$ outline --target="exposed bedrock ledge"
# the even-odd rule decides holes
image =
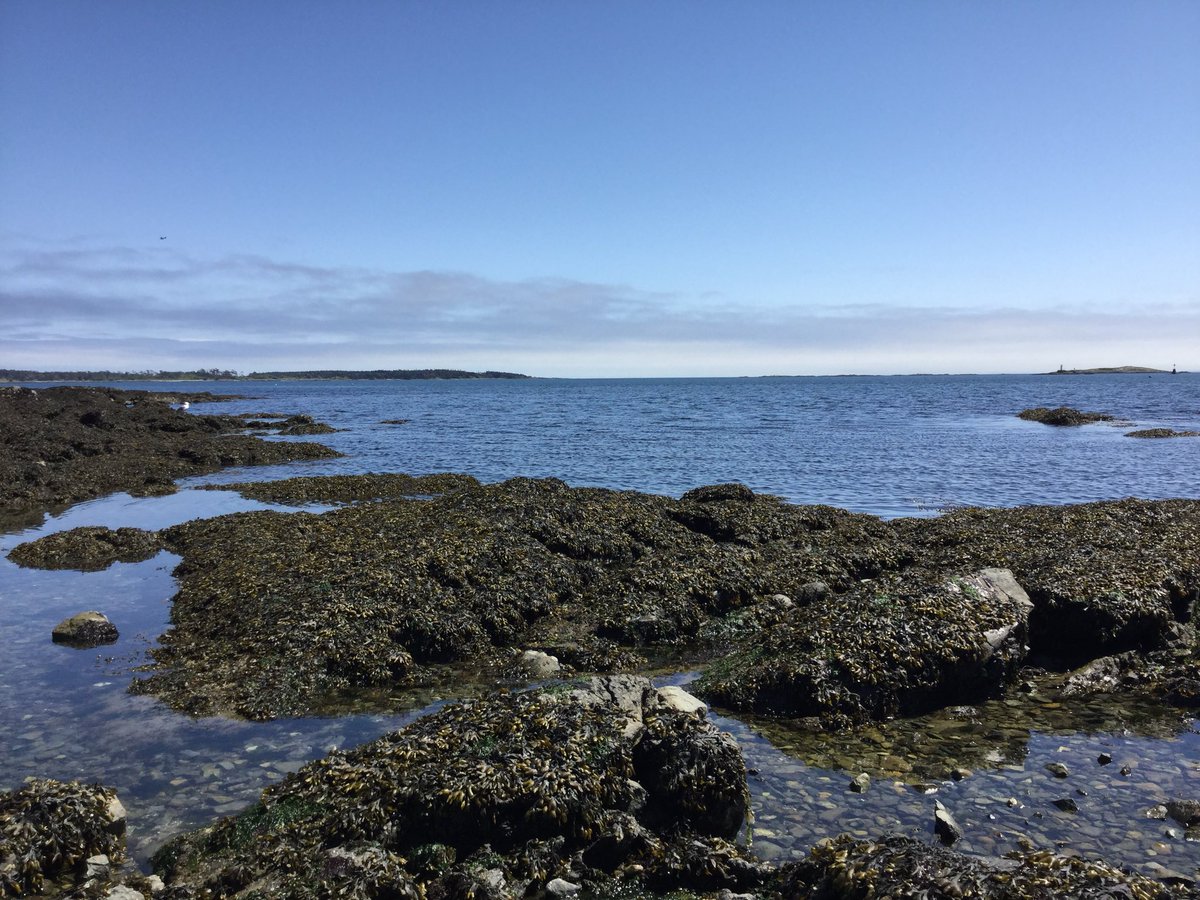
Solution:
[[[163,546],[182,555],[169,630],[155,650],[150,677],[134,686],[188,712],[263,718],[319,712],[329,697],[364,687],[412,685],[428,678],[431,666],[469,667],[489,677],[518,677],[518,650],[556,656],[564,672],[633,670],[664,648],[697,659],[734,654],[711,670],[705,684],[726,702],[795,715],[826,712],[853,720],[989,696],[1028,646],[1037,664],[1066,670],[1101,656],[1177,647],[1200,597],[1200,502],[1124,500],[1074,506],[959,510],[935,519],[881,520],[828,507],[789,505],[737,485],[698,489],[679,499],[631,492],[569,487],[556,479],[516,479],[487,486],[459,476],[366,475],[287,481],[273,496],[355,500],[355,505],[320,513],[245,513],[186,523],[152,536],[82,529],[16,548],[13,558],[50,564],[101,564],[111,556]],[[887,652],[914,653],[929,644],[920,672],[896,663],[897,683],[886,684]],[[828,694],[819,700],[797,699],[786,671]],[[1010,571],[1016,585],[999,586],[994,572],[980,585],[969,579],[999,567]],[[872,652],[879,655],[868,678],[859,671]],[[1013,589],[1026,591],[1032,607],[1012,601]]]

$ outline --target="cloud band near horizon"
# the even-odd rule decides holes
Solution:
[[[559,278],[500,281],[462,272],[403,272],[301,265],[248,255],[199,260],[167,248],[139,249],[88,245],[67,247],[21,246],[0,250],[0,368],[141,370],[220,367],[241,371],[337,368],[351,369],[440,367],[521,371],[546,376],[722,375],[949,372],[1013,372],[1111,365],[1200,368],[1200,304],[1194,299],[1120,309],[1091,307],[1023,308],[1018,302],[1003,308],[862,305],[830,306],[807,302],[782,307],[732,301],[729,297],[695,297]]]

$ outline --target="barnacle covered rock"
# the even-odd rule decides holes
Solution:
[[[265,441],[241,433],[245,423],[237,417],[188,413],[170,405],[179,399],[218,400],[212,395],[168,395],[94,387],[57,387],[42,389],[0,388],[0,515],[93,498],[119,490],[153,495],[172,491],[174,478],[210,472],[224,466],[264,464],[339,456],[335,451],[316,443]]]
[[[874,897],[913,898],[971,897],[980,900],[1043,900],[1047,898],[1087,897],[1102,900],[1125,898],[1156,900],[1195,895],[1186,888],[1178,888],[1098,862],[1040,851],[1009,854],[1004,860],[986,862],[899,835],[875,841],[857,840],[847,834],[814,848],[807,860],[785,866],[779,874],[780,895],[797,900],[863,900]]]
[[[911,713],[1000,694],[1024,658],[1031,603],[1007,570],[984,570],[973,575],[937,582],[896,576],[867,582],[845,593],[828,597],[767,629],[707,670],[697,687],[700,694],[732,706],[799,716],[819,716],[829,724],[838,725]]]
[[[748,803],[744,766],[734,743],[712,739],[716,728],[699,717],[662,711],[647,679],[628,679],[611,685],[600,679],[580,690],[502,695],[454,705],[364,746],[320,759],[264,792],[261,801],[242,814],[173,841],[156,854],[153,866],[177,890],[185,886],[232,895],[252,887],[275,896],[325,896],[336,889],[331,879],[360,871],[383,871],[404,897],[426,889],[439,897],[478,880],[481,860],[501,874],[498,882],[522,888],[562,875],[576,853],[606,875],[635,863],[641,868],[663,858],[665,845],[736,833],[741,824],[716,808],[730,804],[744,818]],[[715,844],[713,871],[737,871],[720,883],[726,886],[746,881],[751,864],[724,845]],[[640,783],[650,759],[675,773]],[[713,877],[693,847],[688,865]]]
[[[1167,428],[1152,428],[1148,429],[1137,430],[1125,433],[1126,437],[1140,438],[1145,439],[1156,439],[1182,437],[1200,437],[1200,431],[1186,430],[1178,430]]]
[[[52,891],[52,882],[65,878],[68,886],[85,874],[85,860],[101,854],[118,862],[124,855],[125,811],[113,790],[102,786],[35,778],[19,789],[0,794],[0,896],[18,896]]]
[[[86,526],[51,534],[33,541],[20,544],[9,553],[9,559],[22,566],[45,569],[72,569],[82,571],[98,571],[106,568],[115,562],[140,562],[156,554],[162,548],[157,533],[130,527],[119,528],[114,530],[97,526]]]

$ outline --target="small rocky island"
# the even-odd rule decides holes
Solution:
[[[152,859],[153,876],[122,867],[125,813],[110,789],[40,779],[0,796],[0,893],[142,898],[379,897],[436,900],[751,894],[779,898],[956,897],[1006,898],[1196,896],[1189,876],[1154,878],[1031,845],[987,860],[955,851],[964,831],[948,808],[929,803],[930,840],[870,833],[824,840],[802,861],[782,864],[755,857],[747,841],[748,773],[739,744],[712,724],[705,702],[768,715],[814,733],[851,733],[891,719],[1004,697],[1027,687],[1030,672],[1058,672],[1061,698],[1122,693],[1182,710],[1200,708],[1200,500],[1126,500],[1068,506],[955,510],[937,518],[887,521],[826,506],[795,506],[735,483],[699,487],[676,498],[520,477],[492,485],[451,474],[334,476],[234,485],[246,495],[287,504],[332,503],[329,512],[242,512],[153,531],[83,527],[17,546],[9,558],[24,566],[94,569],[168,549],[180,556],[170,627],[132,688],[187,714],[266,719],[328,713],[336,699],[373,686],[397,692],[453,677],[491,686],[371,742],[314,759],[262,793],[257,804],[169,841]],[[221,465],[181,411],[104,391],[91,396],[5,397],[38,424],[22,441],[44,455],[53,441],[27,436],[65,416],[64,437],[111,424],[114,460],[124,433],[154,461],[200,455],[199,465]],[[53,456],[45,465],[47,496],[127,487],[133,463],[115,483]],[[701,670],[689,691],[654,687],[645,675],[668,654],[674,666]],[[1185,830],[1200,825],[1200,796],[1174,798],[1155,816]],[[239,443],[248,418],[226,417],[199,429]],[[1065,814],[1088,801],[1079,791],[1060,800]],[[19,480],[12,502],[33,503],[26,480]],[[872,790],[865,771],[849,791]]]
[[[1115,417],[1111,414],[1096,412],[1088,412],[1065,406],[1061,406],[1056,408],[1038,407],[1026,409],[1017,414],[1017,418],[1054,426],[1077,426],[1099,422],[1113,421]]]

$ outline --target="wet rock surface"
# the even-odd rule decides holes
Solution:
[[[212,472],[224,466],[262,464],[334,457],[337,452],[317,444],[263,440],[238,433],[246,426],[239,417],[195,414],[171,407],[183,399],[214,400],[213,395],[165,394],[104,388],[56,387],[42,389],[0,388],[0,515],[70,503],[122,490],[139,495],[173,492],[176,477]]]
[[[139,562],[155,555],[163,548],[156,533],[129,527],[114,529],[96,526],[87,526],[63,532],[57,532],[40,539],[20,544],[10,552],[9,559],[21,566],[45,569],[69,569],[81,571],[100,571],[117,562]]]
[[[736,836],[748,808],[745,770],[736,745],[701,718],[661,707],[647,679],[598,679],[580,689],[496,696],[451,706],[367,745],[315,761],[263,793],[261,801],[242,813],[168,843],[152,861],[174,897],[202,891],[233,895],[254,890],[274,896],[376,895],[386,885],[386,896],[471,896],[491,884],[491,896],[514,897],[544,889],[560,895],[572,893],[581,880],[633,876],[660,887],[746,887],[762,882],[766,868],[725,839]]]
[[[1088,412],[1064,406],[1055,408],[1037,407],[1024,410],[1017,414],[1018,418],[1055,426],[1076,426],[1106,421],[1113,421],[1115,417],[1110,414],[1095,412]]]

